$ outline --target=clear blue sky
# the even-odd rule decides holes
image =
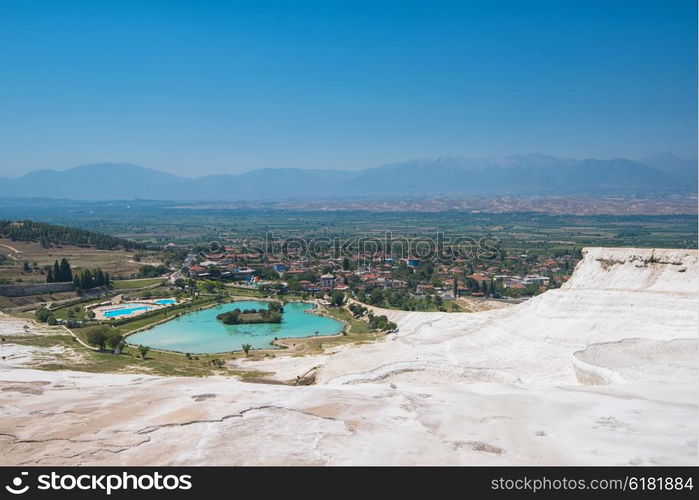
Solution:
[[[537,152],[572,157],[640,157],[666,151],[687,157],[695,157],[697,136],[696,7],[695,0],[531,0],[318,2],[152,1],[0,0],[0,177],[40,168],[65,168],[93,162],[129,162],[186,175],[243,171],[263,167],[286,167],[354,169],[413,158],[445,156],[491,156]]]

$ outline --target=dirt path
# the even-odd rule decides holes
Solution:
[[[15,253],[17,254],[21,254],[23,252],[9,245],[4,244],[0,244],[0,247],[4,247],[9,249]],[[8,255],[8,257],[14,260],[18,260],[16,256],[12,255]]]
[[[4,244],[0,244],[0,246],[5,247],[11,250],[16,253],[21,253],[23,252],[9,245]]]

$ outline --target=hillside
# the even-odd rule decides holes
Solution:
[[[430,160],[417,160],[354,171],[293,169],[259,169],[236,175],[212,175],[194,178],[186,178],[133,165],[109,163],[83,166],[63,171],[42,170],[29,173],[16,179],[4,179],[0,185],[0,197],[40,197],[84,200],[143,199],[183,201],[220,201],[243,200],[268,201],[310,199],[319,200],[382,198],[403,198],[433,196],[506,195],[605,195],[677,192],[682,193],[696,193],[696,183],[688,182],[696,172],[696,161],[667,156],[649,160],[654,166],[625,159],[600,160],[596,159],[572,160],[543,155],[518,155],[501,158],[470,159],[449,157]]]
[[[493,312],[463,316],[455,314],[383,311],[399,324],[401,333],[395,342],[377,344],[367,348],[361,358],[345,353],[335,355],[320,371],[320,380],[336,383],[390,376],[393,371],[398,379],[405,379],[399,373],[407,369],[420,372],[414,379],[427,380],[449,379],[470,381],[575,383],[577,379],[572,364],[574,352],[596,343],[620,341],[627,338],[643,338],[655,341],[668,341],[678,338],[695,338],[699,319],[699,298],[695,285],[699,279],[699,264],[696,250],[673,250],[606,248],[586,248],[571,278],[560,289],[548,291],[515,307]],[[465,366],[483,368],[464,370]]]
[[[46,248],[36,241],[15,241],[0,237],[0,283],[13,283],[20,279],[20,283],[29,284],[46,283],[46,267],[53,264],[55,260],[68,259],[74,269],[94,269],[99,267],[114,276],[129,277],[138,273],[143,263],[134,261],[134,253],[121,249],[107,250],[68,244]],[[28,263],[29,269],[23,267],[24,262]]]
[[[121,248],[125,250],[140,249],[146,248],[144,244],[134,242],[126,239],[76,228],[49,224],[27,220],[18,221],[0,220],[0,238],[7,238],[13,241],[37,241],[46,249],[53,245],[62,245],[66,244],[84,247],[93,247],[100,250]]]

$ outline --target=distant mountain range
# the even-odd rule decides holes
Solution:
[[[82,200],[123,200],[142,199],[179,201],[284,200],[315,199],[319,200],[380,198],[384,199],[439,196],[520,195],[601,195],[697,191],[697,160],[682,159],[670,154],[663,154],[639,162],[626,159],[599,160],[595,159],[573,160],[538,154],[476,159],[448,157],[428,160],[414,160],[355,171],[300,169],[260,169],[240,174],[216,175],[188,178],[129,164],[106,163],[82,166],[63,171],[37,170],[15,179],[0,179],[0,197],[19,198],[58,198]]]

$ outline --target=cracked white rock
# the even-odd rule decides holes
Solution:
[[[697,388],[698,268],[696,250],[585,249],[583,259],[566,285],[511,308],[470,314],[387,312],[401,329],[395,340],[337,349],[329,356],[265,360],[264,371],[277,370],[282,379],[318,366],[318,385],[299,387],[253,384],[218,377],[205,379],[53,372],[5,367],[0,371],[0,464],[474,464],[698,464]]]

